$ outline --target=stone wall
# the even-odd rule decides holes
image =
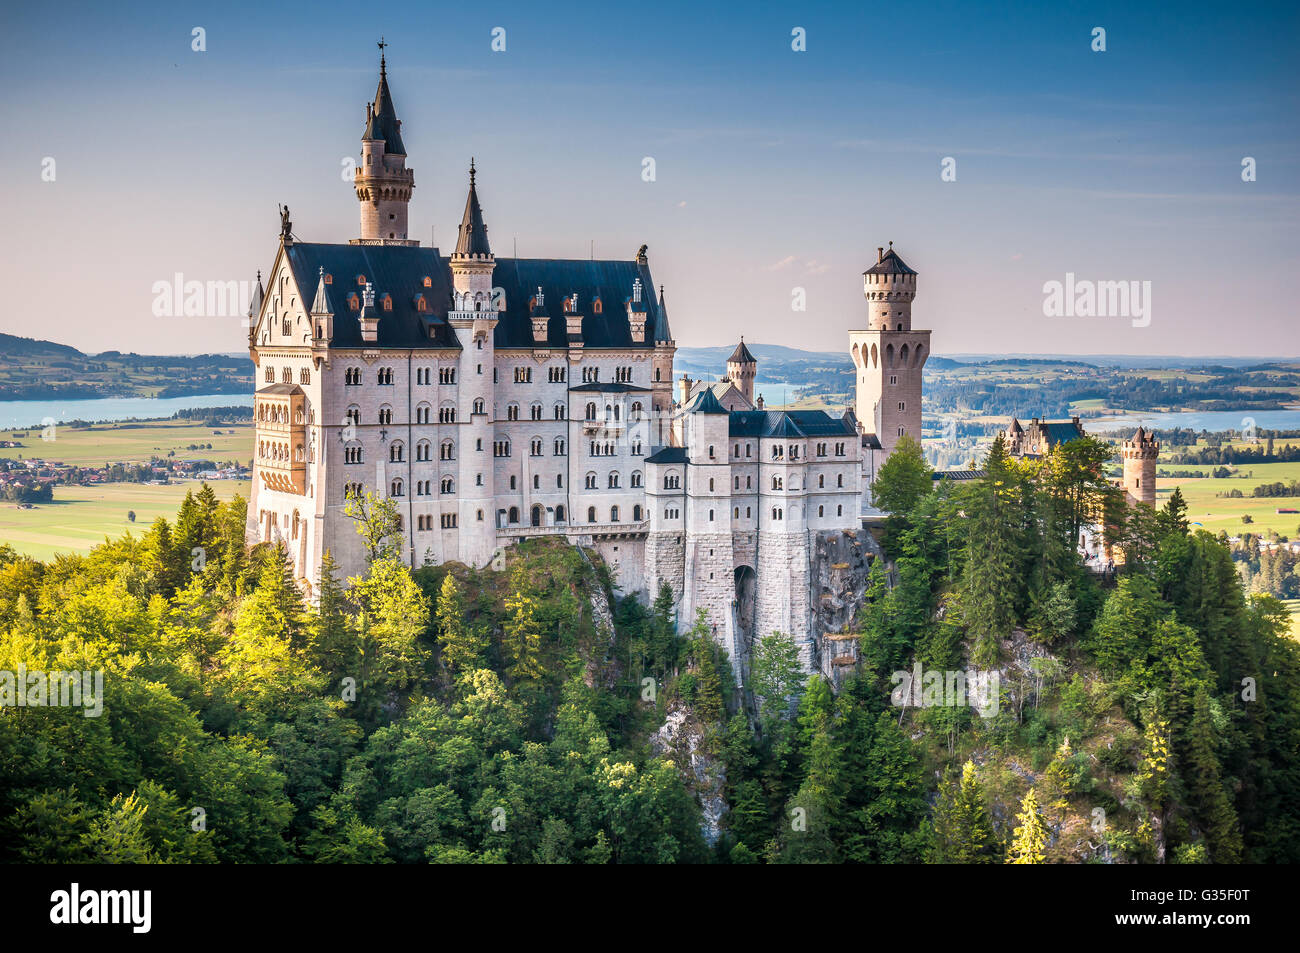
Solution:
[[[856,640],[841,637],[851,630],[854,618],[865,601],[868,574],[872,560],[881,556],[879,545],[867,529],[816,534],[812,547],[810,581],[813,598],[812,627],[817,646],[818,663],[816,668],[838,688],[847,672],[856,664],[858,653]]]

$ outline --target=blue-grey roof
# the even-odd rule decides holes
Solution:
[[[570,387],[570,391],[579,392],[620,393],[637,392],[649,392],[650,388],[623,382],[590,382]]]
[[[719,402],[711,387],[704,387],[691,401],[684,409],[690,413],[717,414],[727,414],[728,412]]]
[[[808,411],[752,410],[730,412],[729,435],[764,438],[790,438],[832,436],[855,436],[855,430],[847,419],[833,417],[823,411]]]
[[[756,360],[744,343],[743,336],[736,348],[728,359],[728,363],[756,364]]]
[[[1072,421],[1054,422],[1049,421],[1041,424],[1044,433],[1050,445],[1054,446],[1061,443],[1066,443],[1079,438],[1082,436],[1079,430]]]
[[[474,165],[471,159],[470,174],[470,185],[455,252],[457,255],[486,256],[491,254],[488,239],[486,226],[476,190]]]
[[[657,451],[653,454],[645,458],[644,463],[660,464],[683,463],[687,462],[687,449],[678,447],[666,447]]]
[[[374,101],[368,116],[367,127],[362,138],[385,140],[385,153],[406,156],[406,151],[400,136],[400,122],[397,118],[386,76],[386,63],[381,55],[381,74]]]
[[[349,308],[348,296],[355,293],[359,302],[364,288],[356,280],[360,274],[373,283],[380,322],[376,342],[367,347],[460,347],[446,319],[451,303],[452,283],[449,262],[436,248],[390,245],[292,243],[285,248],[299,291],[308,297],[318,285],[320,269],[332,279],[327,288],[329,306],[334,315],[333,347],[363,347],[356,311]],[[547,338],[540,346],[564,349],[569,343],[561,301],[577,292],[582,320],[582,342],[586,348],[653,348],[661,311],[649,289],[654,287],[648,265],[630,261],[497,258],[492,283],[504,291],[505,305],[494,334],[495,348],[533,348],[532,315],[539,310],[548,315]],[[642,283],[646,322],[645,342],[633,342],[626,306],[637,277]],[[539,285],[544,289],[545,309],[529,309]],[[602,314],[593,314],[592,303],[597,297],[603,302]],[[382,310],[383,296],[391,295],[392,311]],[[417,297],[424,297],[428,311],[418,311]]]
[[[893,249],[892,246],[879,258],[878,262],[872,265],[864,274],[918,274],[915,270],[906,265]]]

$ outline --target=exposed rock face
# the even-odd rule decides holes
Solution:
[[[811,555],[810,587],[812,598],[811,628],[818,649],[815,670],[820,671],[837,688],[858,663],[858,642],[848,631],[865,598],[871,561],[882,556],[879,545],[868,530],[817,533]]]
[[[687,709],[674,706],[667,714],[665,722],[650,738],[651,751],[674,760],[688,788],[696,797],[701,805],[703,820],[702,835],[711,847],[716,844],[721,834],[721,820],[727,808],[723,793],[725,782],[725,768],[721,760],[702,750],[702,735],[699,727],[690,717]]]

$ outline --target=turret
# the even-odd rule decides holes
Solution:
[[[1123,485],[1130,502],[1139,502],[1154,506],[1156,498],[1156,470],[1160,446],[1153,434],[1146,432],[1144,428],[1139,427],[1132,438],[1123,443],[1121,452],[1123,464]]]
[[[452,278],[452,308],[447,317],[460,345],[457,420],[459,455],[458,528],[460,560],[481,568],[492,559],[496,546],[496,514],[493,509],[497,451],[494,438],[493,421],[494,395],[493,391],[494,345],[498,313],[492,295],[492,277],[495,265],[476,188],[476,170],[471,159],[469,190],[455,249],[449,259]],[[499,452],[509,466],[518,466],[518,458]],[[539,308],[543,300],[540,288],[536,304]]]
[[[911,331],[911,305],[916,293],[917,272],[906,265],[893,249],[891,240],[888,250],[878,246],[878,261],[863,273],[864,283],[864,295],[869,303],[868,326],[870,330]]]
[[[381,39],[381,69],[379,83],[373,103],[367,105],[365,128],[363,132],[361,162],[354,174],[354,186],[360,206],[360,237],[354,244],[371,244],[418,245],[418,241],[408,238],[408,207],[414,185],[412,170],[406,168],[406,151],[400,135],[401,121],[397,118],[386,76],[386,62],[382,51],[386,45]]]
[[[727,361],[727,373],[729,378],[735,386],[743,395],[748,403],[752,406],[754,402],[754,395],[753,391],[757,368],[757,360],[745,345],[742,335],[740,342]]]

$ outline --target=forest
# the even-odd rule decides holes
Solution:
[[[881,470],[874,490],[889,516],[855,627],[858,661],[838,684],[802,671],[791,641],[776,632],[760,635],[742,661],[743,685],[701,621],[680,627],[667,589],[648,606],[617,590],[597,555],[552,539],[513,546],[497,569],[404,564],[397,549],[397,514],[385,500],[354,497],[348,508],[370,558],[362,576],[341,580],[329,557],[313,600],[303,598],[280,548],[244,545],[244,501],[218,502],[209,488],[187,496],[177,516],[77,555],[40,563],[0,546],[0,671],[103,672],[102,713],[0,699],[0,859],[15,863],[1266,863],[1300,861],[1300,657],[1281,601],[1244,593],[1225,540],[1190,530],[1179,494],[1160,510],[1125,506],[1102,472],[1113,448],[1091,439],[1074,441],[1033,462],[1010,459],[997,439],[978,481],[934,480],[916,444],[906,439]],[[963,704],[899,704],[896,674],[923,669],[996,673],[1000,690],[990,711]],[[1081,529],[1100,522],[1118,557],[1115,573],[1092,573],[1076,555]]]

